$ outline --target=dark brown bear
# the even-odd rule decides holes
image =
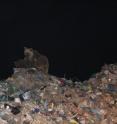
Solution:
[[[49,65],[48,58],[45,56],[39,53],[38,51],[34,50],[31,48],[24,47],[24,57],[25,55],[24,59],[20,60],[15,62],[15,66],[18,68],[35,68],[39,70],[45,72],[43,73],[48,73]]]

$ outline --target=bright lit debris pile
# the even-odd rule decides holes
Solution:
[[[14,68],[14,74],[6,80],[0,82],[0,124],[117,124],[117,64],[107,65],[103,66],[101,72],[94,75],[87,81],[82,82],[78,81],[74,81],[63,78],[61,78],[44,73],[40,71],[35,68]]]
[[[117,76],[116,71],[117,65],[107,65],[102,68],[102,71],[91,78],[87,81],[81,82],[69,80],[62,78],[54,77],[56,76],[47,75],[33,68],[26,69],[22,68],[15,68],[14,74],[9,78],[5,81],[1,81],[0,86],[0,115],[1,119],[0,120],[0,124],[116,124],[117,122]]]

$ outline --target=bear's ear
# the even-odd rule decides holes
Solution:
[[[24,50],[29,49],[26,47],[24,47]]]

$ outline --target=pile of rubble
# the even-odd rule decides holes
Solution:
[[[76,80],[76,81],[69,80],[65,78],[61,78],[54,76],[48,74],[36,68],[28,67],[30,68],[14,68],[14,72],[12,76],[5,80],[0,82],[0,124],[116,124],[117,122],[117,64],[111,64],[109,65],[104,65],[99,73],[92,76],[89,80],[82,82]]]

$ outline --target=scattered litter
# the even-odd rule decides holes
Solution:
[[[19,67],[20,65],[17,65],[18,67],[14,68],[14,72],[12,76],[5,80],[0,82],[0,124],[117,124],[117,64],[104,65],[101,70],[101,71],[92,76],[89,80],[81,82],[77,79],[70,79],[62,78],[50,75],[38,69],[32,65],[27,67],[25,63],[25,66]],[[22,64],[27,60],[23,61],[19,64]]]
[[[35,107],[32,111],[33,114],[36,113],[40,112],[40,109],[36,107],[36,109]]]

